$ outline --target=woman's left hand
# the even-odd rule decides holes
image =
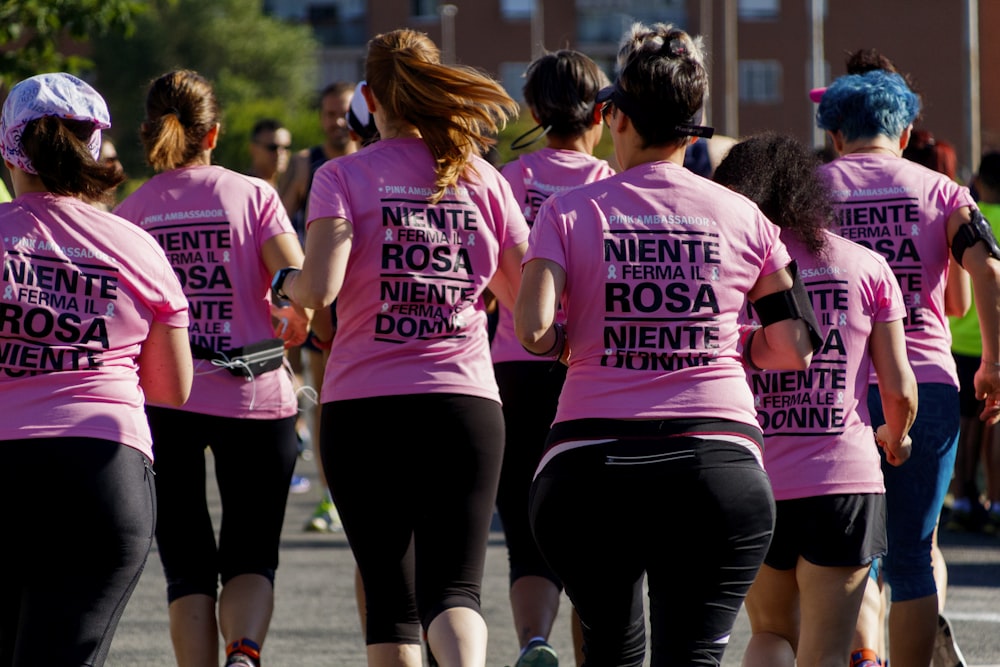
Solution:
[[[285,347],[288,348],[300,345],[305,342],[308,335],[311,317],[309,311],[294,303],[279,307],[271,304],[271,314],[275,321],[275,336],[285,341]]]

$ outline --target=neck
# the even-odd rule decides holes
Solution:
[[[898,141],[882,135],[872,138],[866,138],[846,143],[843,147],[842,154],[861,154],[868,153],[885,154],[899,157],[902,152]]]
[[[581,134],[571,137],[553,137],[551,134],[547,136],[547,147],[551,149],[562,150],[570,150],[592,155],[596,146],[600,139],[600,133],[596,133],[596,138],[594,132],[589,130]]]
[[[848,152],[856,154],[861,153],[881,153],[893,155],[898,157],[898,153],[895,151],[889,148],[881,146],[862,146]]]

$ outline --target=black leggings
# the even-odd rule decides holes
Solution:
[[[727,441],[667,435],[659,427],[670,422],[617,422],[619,436],[608,443],[587,445],[556,454],[534,481],[530,503],[532,529],[544,556],[561,579],[583,625],[586,666],[642,666],[646,647],[643,607],[644,579],[648,580],[653,667],[719,665],[739,609],[767,551],[774,524],[774,503],[768,478],[747,447]],[[591,433],[594,438],[611,437],[616,429],[612,420],[586,420],[613,426]],[[556,424],[549,442],[557,442],[561,424]],[[568,440],[583,440],[581,432]]]
[[[495,364],[495,372],[502,399],[506,431],[506,442],[496,506],[503,525],[510,567],[509,579],[511,584],[521,577],[534,576],[546,578],[561,590],[562,585],[540,553],[529,525],[528,501],[530,486],[541,457],[556,410],[560,393],[566,376],[566,366],[548,361],[516,361]]]
[[[227,418],[173,409],[146,407],[153,435],[159,517],[156,529],[156,540],[167,583],[168,602],[193,593],[216,597],[220,578],[223,585],[236,575],[258,574],[272,581],[277,567],[280,538],[290,482],[298,452],[293,417],[271,420]],[[205,448],[211,448],[222,506],[222,518],[217,545],[207,500]]]
[[[320,450],[325,473],[364,583],[367,609],[367,644],[420,643],[421,634],[440,613],[451,608],[468,608],[480,613],[480,596],[486,550],[503,452],[504,425],[500,405],[493,400],[453,394],[423,394],[354,399],[323,404]]]
[[[86,438],[47,438],[0,442],[0,532],[5,540],[0,552],[0,570],[5,576],[0,591],[0,665],[103,665],[120,618],[140,577],[152,543],[156,511],[154,484],[147,457],[135,449],[112,441]]]

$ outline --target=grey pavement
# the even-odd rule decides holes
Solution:
[[[276,589],[275,613],[263,653],[265,667],[366,667],[364,645],[360,632],[353,585],[354,565],[345,536],[308,533],[301,530],[319,498],[313,463],[299,460],[298,472],[312,478],[314,488],[306,494],[289,496]],[[1000,667],[1000,538],[980,535],[959,535],[942,532],[942,545],[949,567],[950,581],[946,611],[970,667]],[[107,664],[111,666],[171,667],[175,664],[169,638],[165,586],[158,555],[154,547],[143,575],[118,628]],[[507,600],[507,564],[502,532],[494,531],[490,538],[483,592],[483,610],[490,632],[487,666],[499,667],[512,664],[518,651]],[[566,597],[551,639],[565,666],[573,665],[568,613],[569,603]],[[750,632],[745,614],[741,613],[722,667],[738,667]]]

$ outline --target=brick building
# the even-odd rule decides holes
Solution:
[[[265,0],[265,10],[276,16],[312,24],[323,46],[320,86],[335,79],[360,79],[366,41],[372,34],[405,26],[425,31],[440,46],[445,59],[485,69],[500,80],[516,98],[519,94],[520,76],[528,62],[543,49],[574,48],[589,54],[610,72],[619,37],[632,21],[671,21],[691,32],[703,35],[710,55],[711,96],[707,115],[720,133],[739,136],[769,128],[818,145],[824,140],[813,126],[814,105],[808,100],[807,90],[843,73],[846,53],[861,48],[878,48],[912,76],[926,103],[920,126],[955,144],[964,176],[972,172],[981,151],[1000,149],[1000,79],[987,64],[1000,61],[1000,45],[990,33],[1000,26],[1000,3],[960,0],[941,2],[905,0],[634,0],[453,0],[449,4],[433,0]]]

